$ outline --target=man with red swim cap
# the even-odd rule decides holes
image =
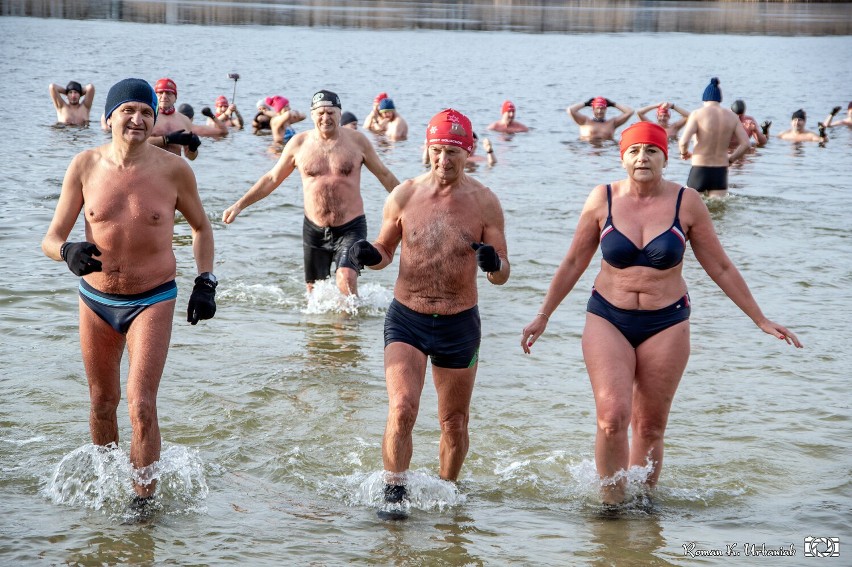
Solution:
[[[475,144],[470,120],[457,110],[447,109],[433,117],[425,131],[431,170],[398,186],[386,200],[381,231],[373,243],[361,239],[350,248],[350,257],[363,266],[379,270],[390,264],[400,243],[399,272],[385,323],[385,375],[389,397],[389,410],[382,451],[385,472],[384,505],[378,514],[387,520],[403,518],[408,507],[406,476],[412,457],[412,433],[427,366],[427,357],[431,357],[433,378],[437,392],[441,432],[440,448],[440,478],[456,481],[467,453],[469,408],[477,367],[481,335],[477,286],[477,266],[492,284],[503,285],[510,275],[502,208],[495,193],[465,173],[465,163]]]
[[[676,140],[679,132],[683,128],[687,121],[689,113],[674,103],[670,102],[660,102],[660,103],[649,105],[637,110],[637,116],[641,122],[655,122],[645,115],[652,110],[656,110],[656,118],[655,123],[662,127],[666,130],[667,134],[670,139]],[[673,110],[682,116],[674,122],[671,121],[671,111]]]
[[[214,117],[208,117],[208,125],[215,125],[217,121],[223,123],[229,127],[239,129],[243,129],[244,125],[244,121],[235,104],[230,104],[226,96],[220,95],[215,102],[215,106]]]
[[[339,96],[331,91],[321,90],[312,97],[311,115],[315,128],[295,135],[286,144],[275,166],[265,174],[239,199],[223,213],[223,222],[230,225],[245,208],[269,195],[297,168],[301,176],[303,188],[304,216],[302,227],[305,279],[308,292],[313,290],[314,282],[330,278],[332,265],[336,284],[341,293],[347,295],[357,295],[357,278],[361,269],[349,256],[350,245],[367,236],[367,224],[360,184],[362,165],[375,175],[385,189],[390,193],[400,183],[381,161],[372,144],[361,132],[340,126],[342,105]]]
[[[198,154],[198,149],[201,143],[200,139],[193,129],[193,123],[189,118],[176,110],[177,90],[176,84],[171,78],[161,78],[154,84],[154,90],[157,96],[159,105],[158,117],[148,142],[178,155],[183,154],[188,160],[195,160]]]
[[[624,124],[633,115],[633,109],[626,105],[620,105],[606,98],[598,96],[583,102],[579,102],[569,107],[566,111],[578,125],[581,139],[588,140],[610,140],[614,138],[615,130]],[[614,118],[606,119],[607,107],[614,107],[622,113]],[[592,117],[587,117],[579,112],[585,107],[592,107]]]
[[[487,129],[499,132],[511,134],[522,132],[526,132],[530,129],[525,125],[515,120],[516,107],[510,100],[505,100],[501,108],[501,119],[489,125]]]

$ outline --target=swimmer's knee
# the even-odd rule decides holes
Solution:
[[[630,423],[630,416],[629,411],[619,410],[614,410],[607,412],[603,412],[599,414],[597,419],[598,427],[607,437],[612,437],[624,434],[627,430]]]
[[[141,399],[143,400],[134,400],[128,403],[129,416],[132,423],[139,423],[144,424],[154,422],[157,420],[157,415],[156,402],[151,400]]]
[[[462,433],[467,432],[469,420],[469,414],[463,413],[457,413],[441,418],[440,425],[442,432],[451,434],[454,433]]]

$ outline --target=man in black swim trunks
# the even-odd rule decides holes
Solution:
[[[77,154],[66,172],[54,217],[41,245],[45,254],[53,260],[64,261],[75,275],[80,276],[80,341],[91,401],[89,421],[93,444],[104,446],[119,443],[117,410],[121,395],[120,373],[123,351],[128,350],[127,396],[132,433],[130,453],[137,504],[149,502],[155,491],[157,474],[153,464],[159,460],[161,443],[157,414],[157,393],[169,348],[177,290],[175,282],[177,267],[173,249],[174,213],[180,212],[191,228],[198,275],[189,302],[187,321],[193,324],[214,316],[216,279],[212,274],[214,249],[212,228],[201,203],[192,170],[184,160],[147,143],[157,116],[157,98],[152,87],[142,79],[124,79],[111,88],[106,98],[105,115],[113,136],[108,144]],[[66,241],[83,209],[85,224],[85,242]]]
[[[477,367],[481,332],[477,301],[477,264],[492,284],[503,285],[510,275],[503,214],[498,198],[492,191],[465,173],[465,164],[474,144],[471,122],[459,112],[449,108],[432,118],[426,132],[431,171],[398,186],[386,201],[380,234],[372,245],[365,240],[357,242],[350,251],[350,257],[359,264],[380,270],[392,262],[396,248],[402,243],[399,272],[385,324],[385,373],[389,398],[389,410],[383,444],[383,461],[386,472],[385,501],[396,504],[406,499],[405,478],[412,456],[412,431],[417,415],[429,355],[438,399],[438,413],[441,429],[440,450],[440,478],[456,481],[468,450],[468,424],[470,403]]]
[[[358,267],[348,258],[349,247],[357,240],[366,238],[367,227],[360,187],[361,169],[363,165],[377,177],[387,191],[391,192],[399,182],[381,161],[369,140],[360,132],[340,127],[341,105],[339,97],[333,92],[322,90],[314,95],[311,108],[311,116],[315,129],[297,134],[285,145],[277,164],[253,185],[246,194],[223,213],[223,222],[230,225],[245,208],[267,196],[297,168],[302,176],[305,215],[303,223],[303,245],[306,286],[310,293],[315,282],[330,277],[332,264],[336,264],[335,277],[338,288],[342,294],[357,294]]]
[[[705,90],[703,96],[703,107],[696,110],[691,113],[678,143],[681,159],[691,159],[692,166],[687,182],[688,186],[711,197],[721,197],[727,195],[728,183],[728,167],[742,156],[750,148],[749,139],[736,114],[731,110],[721,106],[722,95],[718,78],[713,77]],[[688,148],[694,136],[695,142],[692,153]],[[737,145],[729,152],[729,148],[732,144],[732,139],[736,139]]]

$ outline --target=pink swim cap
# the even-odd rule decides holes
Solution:
[[[228,100],[224,95],[220,95],[216,100],[215,102],[215,106],[228,106]]]
[[[507,100],[505,100],[501,108],[501,113],[504,113],[512,111],[513,113],[516,109],[515,106],[511,101]]]
[[[598,96],[593,99],[591,104],[592,108],[601,107],[606,107],[607,105],[607,98]]]

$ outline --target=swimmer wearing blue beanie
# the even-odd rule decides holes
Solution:
[[[131,78],[120,81],[111,87],[106,97],[104,118],[108,120],[114,111],[122,104],[129,102],[140,102],[148,105],[153,109],[155,123],[158,112],[158,100],[153,88],[150,84],[141,79]]]
[[[722,94],[719,88],[719,79],[715,77],[710,80],[710,82],[705,89],[703,94],[702,101],[709,101],[722,102]]]

